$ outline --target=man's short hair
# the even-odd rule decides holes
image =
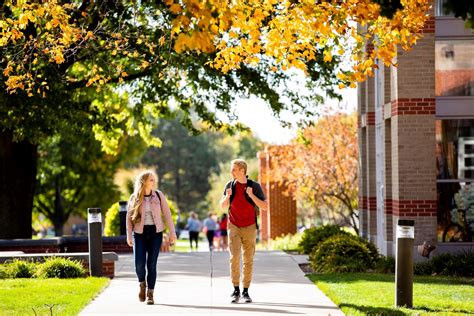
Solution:
[[[232,165],[236,165],[239,169],[244,169],[244,173],[247,174],[247,164],[245,160],[241,159],[233,159],[231,163]]]

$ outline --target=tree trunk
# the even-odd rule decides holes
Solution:
[[[37,169],[37,146],[27,141],[13,142],[13,135],[11,131],[0,131],[0,235],[0,239],[31,238],[32,234],[32,211]]]

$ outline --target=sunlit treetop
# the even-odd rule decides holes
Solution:
[[[265,0],[261,1],[211,0],[204,1],[192,0],[165,0],[176,17],[173,22],[173,34],[177,37],[174,45],[175,51],[193,50],[207,53],[217,51],[217,56],[211,64],[216,68],[226,72],[239,67],[242,63],[257,64],[263,59],[269,58],[275,61],[274,70],[278,67],[284,70],[293,67],[306,71],[307,62],[315,59],[318,50],[324,50],[324,62],[331,62],[334,56],[346,55],[351,64],[347,71],[339,73],[339,78],[347,84],[354,86],[356,82],[363,81],[369,75],[373,75],[376,59],[380,59],[387,66],[393,63],[398,45],[408,51],[417,41],[428,17],[427,13],[430,7],[430,0],[401,0],[401,8],[388,17],[381,14],[381,6],[374,1],[368,0],[310,1],[305,0],[289,1]],[[366,44],[373,46],[374,50],[366,51]]]
[[[430,0],[401,0],[401,7],[390,18],[381,14],[381,7],[375,0],[301,1],[251,0],[244,1],[216,0],[166,0],[167,11],[146,12],[135,3],[115,2],[123,7],[123,15],[127,17],[100,15],[101,21],[94,21],[98,16],[86,9],[88,1],[64,3],[57,0],[47,0],[40,4],[27,1],[6,1],[3,7],[11,12],[2,12],[0,23],[0,48],[2,52],[2,72],[7,90],[12,93],[20,89],[26,91],[29,95],[46,93],[50,85],[41,70],[45,64],[53,63],[66,68],[75,63],[74,67],[68,70],[67,79],[71,82],[81,82],[99,87],[111,81],[119,81],[135,72],[143,71],[153,63],[166,63],[160,52],[163,45],[172,43],[174,50],[179,53],[191,51],[216,55],[209,64],[225,73],[245,65],[265,64],[269,71],[285,70],[295,68],[307,71],[308,64],[315,60],[322,51],[324,55],[324,62],[330,63],[335,56],[346,56],[350,63],[349,67],[337,74],[343,85],[354,85],[372,74],[377,57],[389,66],[396,54],[397,44],[407,50],[415,44],[425,23],[430,4]],[[96,50],[99,58],[105,49],[113,58],[106,67],[76,63],[84,57],[81,53],[86,47],[89,54]],[[171,36],[167,30],[160,39],[150,38],[139,31],[156,28],[171,29]],[[113,19],[123,21],[128,27],[118,24],[114,32],[102,26]],[[374,50],[366,51],[366,43],[372,44]],[[103,7],[111,4],[105,1]]]

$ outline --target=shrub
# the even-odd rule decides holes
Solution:
[[[446,271],[449,275],[467,277],[473,278],[474,276],[474,252],[471,248],[471,250],[465,250],[455,255],[455,261],[457,265],[455,270],[450,272],[447,268]]]
[[[474,277],[474,252],[471,250],[467,251],[463,251],[459,253],[450,254],[450,253],[443,254],[436,256],[431,259],[431,263],[433,267],[433,274],[445,275],[449,276],[453,276]]]
[[[104,232],[105,236],[119,236],[120,234],[120,222],[119,207],[119,203],[117,202],[112,205],[107,211],[105,217],[105,223]]]
[[[6,266],[5,273],[6,271],[6,277],[15,278],[31,278],[35,276],[36,268],[36,267],[35,263],[28,261],[15,259],[10,264],[9,262]]]
[[[414,274],[417,275],[432,275],[433,273],[433,266],[431,261],[421,261],[423,262],[418,262],[414,264]]]
[[[295,251],[299,251],[299,243],[302,237],[302,233],[296,233],[295,235],[291,234],[283,235],[280,237],[278,237],[271,241],[271,246],[273,250]]]
[[[0,279],[3,279],[8,278],[7,267],[5,264],[0,264]]]
[[[371,268],[373,268],[373,262],[369,251],[364,243],[350,235],[338,234],[324,241],[314,248],[309,257],[310,264],[313,269],[318,272],[332,273],[333,272],[361,272]]]
[[[395,258],[393,257],[388,256],[388,257],[383,256],[379,256],[378,260],[375,263],[375,269],[374,267],[375,272],[380,273],[385,273],[389,274],[395,272]]]
[[[37,274],[39,277],[46,278],[74,278],[83,277],[85,274],[85,269],[79,261],[72,260],[68,258],[55,257],[51,258],[47,258],[44,263],[39,266]]]
[[[433,257],[431,260],[423,262],[419,262],[414,265],[414,274],[421,275],[442,275],[460,277],[474,277],[474,252],[471,250],[455,253],[446,253]]]
[[[318,244],[335,235],[345,235],[349,236],[350,234],[340,229],[340,227],[336,225],[326,225],[322,226],[314,227],[308,229],[303,232],[302,238],[299,244],[299,246],[305,254],[309,254],[312,252],[313,248],[317,246]]]
[[[380,255],[378,251],[378,248],[371,242],[363,238],[358,236],[350,235],[351,236],[354,238],[356,238],[366,246],[369,252],[369,254],[371,258],[372,264],[376,265],[375,264],[380,260]]]

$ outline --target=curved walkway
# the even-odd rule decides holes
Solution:
[[[235,304],[230,303],[230,295],[233,289],[230,283],[227,252],[213,252],[211,260],[210,252],[178,253],[161,253],[158,262],[158,278],[155,290],[155,305],[151,306],[139,302],[137,296],[138,288],[131,255],[122,255],[116,263],[116,276],[105,290],[82,311],[80,315],[146,315],[150,314],[163,315],[257,315],[261,316],[280,315],[344,315],[331,300],[306,278],[291,255],[278,251],[257,251],[255,259],[253,281],[249,291],[254,303],[248,304],[243,303]]]

